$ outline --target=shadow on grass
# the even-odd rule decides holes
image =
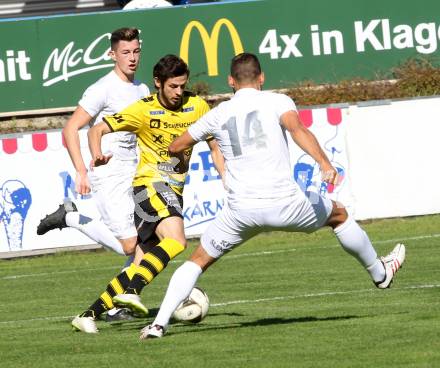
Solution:
[[[308,316],[310,317],[284,318],[268,318],[257,320],[253,322],[245,322],[240,324],[240,327],[251,327],[256,326],[275,325],[297,323],[317,322],[334,321],[347,320],[351,319],[362,318],[361,316],[356,316],[351,315],[347,316],[343,316],[323,317],[316,317]]]
[[[121,331],[135,330],[139,330],[147,325],[151,323],[157,314],[159,308],[150,308],[148,316],[145,318],[137,318],[133,320],[129,321],[122,321],[112,322],[108,324],[117,329]],[[237,317],[245,316],[239,313],[232,312],[230,313],[209,313],[209,317],[223,316]],[[187,324],[181,323],[177,321],[172,321],[171,323],[173,327],[182,328],[187,328],[193,325],[191,324]]]
[[[362,316],[353,316],[349,316],[319,317],[314,317],[310,316],[306,317],[290,318],[266,318],[253,321],[237,323],[233,323],[225,325],[205,325],[201,324],[196,327],[188,329],[189,325],[175,325],[168,335],[177,335],[187,333],[197,332],[201,333],[207,331],[218,330],[216,331],[222,330],[258,327],[276,325],[281,325],[301,323],[320,322],[337,321],[361,318],[365,318]],[[176,330],[174,327],[187,327],[183,330]]]
[[[305,317],[285,318],[266,318],[253,321],[225,324],[206,324],[202,323],[193,325],[192,324],[174,323],[172,325],[172,332],[169,334],[172,335],[198,331],[199,332],[215,330],[223,330],[241,328],[245,328],[263,326],[280,325],[300,323],[323,322],[340,321],[353,319],[364,318],[364,316],[347,315],[349,316],[317,317],[309,316]],[[136,330],[138,331],[151,321],[150,316],[144,320],[139,319],[126,322],[112,323],[112,328],[115,328],[121,331]],[[221,315],[242,316],[241,314],[233,313],[227,313],[225,314],[216,314],[217,316]],[[209,314],[212,318],[213,314]]]
[[[198,332],[216,330],[220,330],[255,327],[261,326],[280,325],[300,323],[327,322],[348,320],[353,319],[364,318],[367,316],[346,315],[348,316],[340,316],[318,317],[311,316],[286,318],[267,318],[244,322],[234,322],[226,324],[209,324],[201,323],[193,325],[172,321],[172,333],[170,330],[170,335],[179,334],[198,331]],[[159,310],[159,308],[149,308],[149,313],[147,317],[143,318],[138,318],[128,321],[118,321],[107,323],[103,320],[98,322],[98,328],[106,326],[121,331],[128,331],[133,330],[138,331],[153,321]],[[209,317],[227,316],[234,317],[240,317],[244,316],[243,314],[234,312],[228,313],[209,313]],[[65,323],[65,321],[56,321],[60,323]]]
[[[207,326],[201,325],[197,330],[198,331],[219,330],[224,329],[243,328],[263,326],[278,325],[290,324],[301,323],[320,322],[337,321],[355,319],[364,317],[360,316],[356,316],[351,315],[347,316],[319,317],[314,317],[310,316],[306,317],[286,318],[269,318],[259,319],[254,321],[235,323],[230,324],[226,325]],[[187,330],[184,332],[189,332],[196,331],[196,328],[195,329]],[[189,327],[186,324],[185,327]]]

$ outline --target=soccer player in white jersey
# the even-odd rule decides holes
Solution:
[[[75,204],[68,199],[53,213],[45,217],[38,226],[37,233],[41,236],[51,229],[70,227],[77,229],[101,245],[122,255],[134,255],[137,243],[137,232],[133,222],[134,202],[132,196],[132,181],[137,165],[136,136],[129,132],[118,132],[106,135],[103,140],[103,151],[112,156],[108,165],[95,168],[90,172],[81,154],[78,130],[87,125],[91,126],[102,121],[103,117],[117,113],[150,93],[146,85],[134,79],[135,73],[139,65],[141,49],[139,39],[139,31],[135,28],[121,28],[112,32],[110,40],[111,48],[109,54],[115,64],[113,70],[93,84],[85,91],[76,109],[64,128],[63,133],[68,151],[76,171],[75,190],[82,195],[88,194],[92,190],[94,199],[102,219],[94,219],[77,211]],[[123,318],[123,314],[119,313],[119,319]],[[132,257],[126,263],[131,263]]]
[[[168,326],[170,317],[176,308],[190,293],[200,275],[223,254],[263,231],[273,230],[312,232],[324,226],[330,226],[344,249],[358,260],[367,271],[378,288],[388,288],[405,258],[405,245],[397,244],[389,255],[379,258],[367,235],[347,213],[343,206],[315,193],[304,194],[292,178],[286,135],[290,134],[296,144],[313,158],[320,166],[323,178],[327,183],[338,184],[337,170],[332,166],[313,134],[301,124],[293,101],[287,95],[261,91],[264,78],[258,59],[254,54],[244,53],[233,58],[228,82],[236,93],[231,100],[222,103],[200,119],[170,145],[169,154],[176,156],[207,136],[213,136],[217,141],[225,159],[226,170],[224,179],[227,197],[224,208],[203,234],[199,245],[187,261],[174,272],[159,311],[153,323],[141,330],[141,339],[162,337]]]

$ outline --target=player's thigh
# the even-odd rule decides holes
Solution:
[[[248,217],[245,211],[237,211],[231,210],[226,204],[222,210],[210,224],[201,236],[201,245],[208,255],[214,258],[219,258],[225,253],[230,251],[255,235],[262,229],[254,226],[252,219]]]
[[[135,211],[134,217],[135,221],[135,225],[138,231],[138,235],[141,243],[144,243],[154,235],[156,235],[161,239],[170,237],[180,242],[185,245],[185,241],[182,211],[183,202],[182,197],[171,188],[163,183],[148,183],[150,184],[134,187]]]
[[[305,193],[300,192],[293,199],[289,199],[285,204],[279,208],[281,221],[281,229],[289,231],[312,232],[326,225],[328,220],[331,215],[333,207],[332,201],[316,193],[309,192]]]
[[[95,202],[103,221],[118,239],[128,239],[138,236],[134,224],[134,207],[132,181],[132,171],[115,170],[112,176],[96,178],[95,176],[92,180],[93,194]]]

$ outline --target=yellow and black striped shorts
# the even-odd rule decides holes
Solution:
[[[183,206],[183,199],[181,195],[176,193],[166,182],[154,182],[146,185],[138,186],[133,187],[135,208],[134,213],[134,220],[138,235],[138,243],[143,250],[152,246],[158,244],[159,240],[155,234],[155,230],[160,221],[168,217],[177,216],[183,218],[182,210]]]

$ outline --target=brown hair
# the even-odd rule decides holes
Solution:
[[[110,41],[111,43],[111,49],[114,50],[117,44],[121,41],[131,41],[135,39],[139,40],[139,30],[135,28],[131,28],[125,27],[126,28],[121,28],[116,30],[112,32]]]
[[[231,64],[230,73],[233,78],[238,82],[247,82],[254,81],[262,73],[260,64],[258,59],[256,55],[249,53],[242,53],[237,55],[232,59]]]
[[[190,72],[187,65],[185,61],[179,57],[175,55],[170,54],[161,58],[156,64],[153,69],[153,77],[158,79],[162,84],[166,82],[170,78],[186,75],[189,77]]]

